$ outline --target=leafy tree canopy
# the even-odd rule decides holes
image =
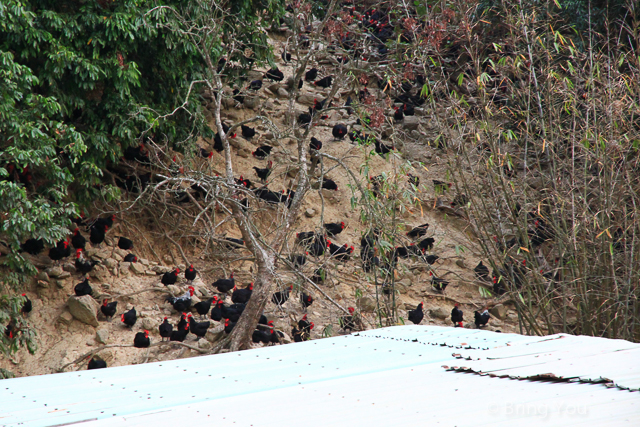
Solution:
[[[103,183],[103,171],[108,165],[118,163],[125,149],[153,135],[174,146],[213,134],[203,119],[198,91],[190,83],[204,79],[203,48],[214,62],[225,56],[225,48],[232,42],[244,46],[250,56],[227,59],[241,63],[269,60],[270,56],[265,29],[281,16],[285,6],[281,0],[183,1],[145,1],[3,0],[0,5],[0,234],[1,264],[13,272],[1,280],[17,288],[26,275],[34,275],[35,269],[19,252],[20,243],[30,238],[41,239],[50,246],[67,236],[71,218],[78,215],[79,207],[99,197],[116,197],[119,191]],[[208,27],[211,31],[188,32],[185,23]]]

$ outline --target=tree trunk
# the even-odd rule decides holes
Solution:
[[[234,351],[246,349],[251,341],[252,334],[256,327],[260,316],[263,312],[266,305],[271,294],[273,279],[273,269],[268,267],[265,262],[258,261],[257,281],[254,284],[254,290],[248,302],[244,311],[233,330],[230,350]],[[266,262],[270,262],[272,267],[274,265],[271,258]]]

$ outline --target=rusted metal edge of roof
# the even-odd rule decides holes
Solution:
[[[487,338],[487,331],[468,329],[449,329],[447,334],[439,333],[431,328],[419,329],[406,328],[401,330],[392,327],[351,334],[352,336],[413,343],[417,345],[446,347],[458,350],[452,353],[452,357],[469,362],[466,366],[444,367],[448,371],[471,373],[482,376],[534,381],[597,384],[621,390],[640,391],[640,387],[637,380],[629,381],[628,372],[615,373],[608,369],[589,368],[580,372],[553,365],[553,361],[546,358],[536,359],[540,356],[548,356],[559,350],[565,351],[562,359],[572,365],[583,357],[577,354],[567,354],[567,346],[586,344],[592,348],[601,348],[601,338],[557,334],[552,336],[522,336],[511,334],[491,334],[494,338]],[[606,348],[603,352],[613,355],[625,351],[637,351],[637,344],[619,340],[607,340],[608,343],[619,343],[623,348]],[[525,359],[522,365],[518,364],[501,367],[495,364],[501,361],[518,360]],[[490,362],[490,369],[486,366],[486,362]],[[530,372],[521,372],[528,369]]]
[[[616,383],[612,380],[607,378],[588,379],[577,377],[565,377],[559,376],[553,373],[544,373],[526,376],[517,376],[515,375],[491,373],[473,370],[473,368],[461,366],[450,366],[444,365],[441,367],[447,371],[462,373],[470,373],[491,378],[507,378],[517,380],[523,380],[543,382],[570,383],[575,383],[598,384],[603,385],[609,388],[616,388],[627,391],[640,391],[638,388],[630,388]]]

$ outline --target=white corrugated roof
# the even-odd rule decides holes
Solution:
[[[478,350],[469,350],[461,351],[459,357],[466,360],[456,362],[456,370],[475,372],[495,376],[524,379],[525,378],[542,378],[572,380],[586,382],[603,382],[622,389],[636,391],[640,390],[640,345],[626,341],[592,337],[560,334],[546,337],[530,337],[525,341],[511,343],[509,346],[495,349],[488,353]]]
[[[510,359],[506,351],[517,350],[515,359],[521,358],[525,348],[546,353],[560,351],[556,356],[573,363],[556,365],[558,377],[574,377],[561,370],[580,365],[581,355],[571,351],[571,339],[604,348],[599,338],[563,336],[562,340],[464,329],[427,326],[404,326],[373,330],[345,336],[233,353],[89,371],[82,371],[0,381],[0,425],[48,426],[73,424],[84,426],[118,425],[137,426],[171,426],[195,422],[203,425],[270,426],[296,425],[313,426],[393,426],[402,424],[459,426],[498,425],[538,426],[543,423],[550,425],[598,426],[615,424],[640,425],[640,394],[602,385],[505,379],[447,370],[442,366],[456,367],[503,361],[509,368],[529,369],[538,374],[551,372],[546,363],[521,363],[508,365]],[[621,373],[624,380],[608,379],[630,385],[640,371],[637,360],[617,359],[618,366],[607,375]],[[638,351],[639,345],[622,341],[607,340],[610,350],[619,347],[621,352]],[[588,363],[590,377],[596,377],[598,370]]]

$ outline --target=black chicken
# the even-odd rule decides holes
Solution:
[[[197,271],[193,266],[192,264],[186,269],[185,274],[185,279],[189,282],[187,283],[192,283],[195,279],[197,275],[198,272]]]
[[[116,214],[112,214],[112,215],[101,218],[97,218],[93,223],[92,225],[94,225],[106,231],[107,228],[112,228],[114,222],[116,218]]]
[[[103,299],[103,303],[100,309],[102,313],[109,322],[115,314],[117,310],[117,307],[118,301],[108,302],[108,299]]]
[[[246,304],[237,303],[239,304],[233,304],[228,306],[224,305],[221,306],[222,316],[223,318],[228,319],[232,322],[236,322],[238,321],[246,306]]]
[[[324,227],[326,230],[328,235],[334,237],[338,234],[339,234],[343,231],[345,227],[345,223],[343,222],[339,222],[341,223],[326,223],[325,222]]]
[[[225,249],[232,251],[237,248],[244,246],[244,240],[242,239],[230,238],[225,238],[224,241],[228,243],[226,243],[222,245],[226,248]]]
[[[262,88],[263,84],[262,80],[252,80],[247,88],[254,91],[257,91]]]
[[[319,257],[323,255],[325,252],[327,248],[327,243],[324,237],[320,238],[316,237],[308,247],[308,253],[315,257]]]
[[[377,140],[374,143],[374,149],[376,153],[383,156],[389,153],[396,148],[393,145],[391,146],[385,144]]]
[[[378,248],[374,248],[365,251],[361,251],[361,255],[363,270],[365,272],[371,272],[375,266],[380,266],[380,259],[378,255]]]
[[[305,310],[312,304],[314,300],[313,299],[310,295],[308,295],[303,292],[300,295],[300,299],[304,309]]]
[[[120,237],[117,245],[120,249],[125,250],[129,250],[133,249],[134,245],[132,240],[129,239],[124,237]]]
[[[183,342],[189,332],[189,327],[187,323],[185,321],[185,323],[181,328],[177,328],[177,330],[171,332],[170,334],[169,341],[174,341]]]
[[[236,88],[236,89],[233,90],[233,99],[240,104],[243,104],[246,96],[240,95],[240,90]]]
[[[272,204],[276,204],[282,201],[281,195],[282,194],[270,191],[267,187],[262,187],[254,190],[255,195],[260,199]]]
[[[414,239],[415,239],[422,236],[426,234],[428,229],[429,225],[430,224],[426,223],[424,224],[423,224],[413,228],[413,229],[406,233],[407,237]]]
[[[272,169],[272,161],[269,161],[266,168],[263,168],[253,167],[254,171],[255,169],[256,174],[260,179],[263,184],[265,182],[271,173]]]
[[[180,330],[185,329],[185,326],[187,326],[187,332],[188,330],[188,314],[184,312],[183,312],[177,325],[177,328],[175,329]]]
[[[313,328],[313,323],[308,321],[308,316],[306,313],[302,318],[302,319],[298,321],[298,328],[302,331],[310,333],[310,332]]]
[[[313,231],[309,231],[307,232],[300,232],[296,234],[296,241],[302,244],[309,244],[316,236],[316,235]]]
[[[76,254],[75,268],[81,274],[85,275],[92,271],[95,265],[100,264],[100,261],[89,261],[85,260],[81,249],[77,249]]]
[[[235,285],[234,272],[231,272],[231,276],[227,279],[223,278],[216,281],[211,285],[218,290],[218,292],[222,293],[226,293],[235,287]]]
[[[224,151],[224,146],[222,142],[222,140],[219,133],[214,134],[214,144],[213,149],[217,151],[217,152],[221,152]],[[223,130],[227,136],[228,139],[234,139],[237,135],[236,133],[230,134],[228,133],[230,128],[231,127],[227,126],[224,122],[222,125]]]
[[[231,297],[232,302],[238,304],[246,304],[249,300],[252,294],[253,289],[254,285],[251,282],[248,287],[243,289],[235,289]]]
[[[317,269],[316,269],[313,275],[310,279],[315,283],[318,284],[322,284],[325,282],[326,278],[326,272],[323,268],[319,268]]]
[[[351,96],[348,96],[348,97],[344,105],[344,106],[346,109],[347,116],[352,114],[352,109],[349,107],[351,106],[353,102]]]
[[[288,62],[291,61],[291,54],[286,51],[286,49],[283,49],[281,56],[281,57],[284,62]]]
[[[89,281],[88,277],[84,277],[86,278],[81,282],[76,285],[75,285],[74,289],[75,295],[79,297],[82,296],[87,295],[91,295],[92,293],[92,289],[89,283]]]
[[[90,227],[90,241],[93,246],[98,246],[104,241],[106,233],[108,226],[103,226],[101,227],[95,224]]]
[[[490,316],[489,312],[486,309],[481,313],[477,311],[474,312],[474,320],[476,327],[480,328],[484,326],[489,322]]]
[[[25,297],[25,302],[23,304],[21,308],[21,313],[26,314],[30,313],[31,312],[33,307],[32,305],[32,301],[27,297],[26,293],[21,294],[21,295],[24,299]]]
[[[396,122],[402,121],[404,118],[404,110],[403,106],[399,107],[394,107],[394,118]]]
[[[352,307],[348,307],[348,310],[350,314],[349,316],[344,316],[339,318],[339,323],[342,329],[345,331],[349,330],[352,331],[355,329],[355,319],[354,315],[355,309]]]
[[[290,292],[292,289],[293,291],[293,285],[290,285],[290,286],[282,291],[277,292],[273,294],[271,299],[273,303],[279,306],[283,305],[289,298]]]
[[[442,293],[445,289],[449,284],[450,283],[446,280],[439,278],[435,277],[430,271],[431,280],[431,284],[433,288]]]
[[[10,339],[14,339],[16,337],[15,336],[14,332],[18,333],[17,332],[15,325],[14,326],[13,321],[9,321],[11,322],[5,327],[5,336]]]
[[[322,146],[322,142],[316,138],[312,136],[310,144],[310,149],[316,150],[317,151],[321,150]]]
[[[172,297],[170,296],[166,298],[166,301],[170,303],[176,311],[180,312],[184,312],[188,311],[191,307],[192,302],[191,298],[194,294],[194,289],[192,286],[188,286],[188,291],[179,297]]]
[[[327,76],[313,83],[314,85],[319,87],[326,88],[330,87],[332,83],[332,76]]]
[[[321,187],[321,188],[331,190],[337,191],[338,189],[338,187],[336,183],[332,179],[324,178],[323,179]]]
[[[87,222],[86,221],[86,216],[84,212],[81,212],[80,215],[74,218],[71,218],[71,221],[80,227],[85,226],[86,226]]]
[[[409,184],[410,184],[413,186],[417,187],[419,186],[420,178],[411,174],[408,173],[407,175]]]
[[[273,344],[280,344],[280,338],[285,336],[282,332],[278,331],[276,331],[272,321],[269,321],[267,325],[272,327],[270,337],[270,343]]]
[[[337,260],[343,262],[347,262],[350,258],[351,255],[354,251],[355,250],[353,246],[350,247],[346,244],[337,249],[335,252],[332,252],[332,256]]]
[[[258,324],[262,324],[266,325],[268,324],[271,326],[273,326],[272,321],[270,322],[268,321],[266,316],[263,314],[262,313],[258,321]]]
[[[307,127],[310,123],[312,119],[312,118],[311,114],[305,113],[301,113],[298,117],[298,121],[302,127]]]
[[[482,281],[488,282],[492,281],[489,275],[489,271],[488,267],[485,266],[481,260],[478,265],[474,268],[474,272],[475,272],[477,278]]]
[[[304,315],[302,319],[298,323],[297,327],[292,328],[291,332],[295,342],[307,341],[310,337],[311,330],[314,328],[314,323],[307,320],[307,315]]]
[[[312,68],[306,72],[305,75],[305,81],[313,81],[317,78],[318,72],[319,71],[315,68]]]
[[[459,303],[455,303],[455,305],[451,312],[451,319],[455,327],[463,327],[463,314],[462,310],[459,309]]]
[[[237,322],[233,322],[226,318],[224,326],[224,331],[226,334],[230,334],[235,326]]]
[[[308,252],[305,252],[305,254],[291,254],[288,258],[289,262],[296,268],[303,267],[301,266],[305,265],[307,260],[306,255],[308,255]]]
[[[211,324],[210,322],[197,322],[189,315],[189,331],[198,337],[198,338],[202,338],[206,335],[207,331]]]
[[[424,255],[423,254],[422,259],[430,265],[433,265],[439,258],[439,256],[435,255]]]
[[[86,238],[80,233],[79,228],[75,228],[74,231],[71,241],[72,244],[75,249],[85,249],[86,243]]]
[[[168,322],[168,318],[164,316],[164,320],[163,322],[159,327],[159,333],[162,338],[162,342],[166,338],[170,338],[173,330],[173,326]]]
[[[423,240],[418,243],[418,247],[421,249],[428,250],[432,249],[435,242],[435,239],[430,237],[430,238],[423,239]]]
[[[51,260],[55,261],[59,261],[69,256],[70,252],[69,242],[65,241],[59,241],[55,247],[50,248],[48,255]]]
[[[148,154],[144,151],[145,147],[142,143],[137,146],[131,146],[124,150],[123,156],[125,160],[132,161],[136,161],[142,163],[148,163],[149,159]]]
[[[415,324],[420,324],[424,317],[423,307],[423,303],[421,302],[416,308],[415,310],[410,310],[408,313],[408,320]]]
[[[271,340],[272,331],[268,332],[255,329],[252,334],[252,342],[256,343],[260,343],[261,342],[265,344],[270,344]]]
[[[405,103],[403,106],[403,111],[405,116],[414,116],[415,114],[415,109],[412,103]]]
[[[256,133],[255,129],[245,125],[241,125],[241,132],[242,136],[246,139],[250,139],[254,137],[256,134]]]
[[[173,271],[164,273],[161,279],[161,283],[166,286],[175,284],[178,278],[178,275],[180,272],[179,268],[177,268]]]
[[[276,67],[268,70],[265,74],[265,79],[267,79],[275,81],[282,81],[284,79],[284,75],[282,71],[281,71]]]
[[[198,155],[198,156],[202,158],[209,159],[213,158],[213,151],[209,151],[203,148],[199,148]]]
[[[315,114],[315,112],[320,111],[324,109],[327,101],[327,99],[321,100],[323,101],[319,101],[316,99],[314,99],[314,104],[312,110],[312,114]],[[329,107],[331,106],[329,102],[328,108]]]
[[[100,359],[96,359],[95,356],[89,361],[88,365],[87,370],[100,369],[107,368],[107,365],[105,361]]]
[[[253,156],[261,160],[266,158],[270,155],[273,148],[272,146],[264,145],[259,147],[254,151],[252,153]]]
[[[137,256],[131,253],[128,253],[124,258],[124,262],[128,262],[132,263],[133,262],[137,262],[138,260]]]
[[[249,189],[253,187],[253,185],[251,181],[247,179],[244,179],[243,175],[241,175],[240,178],[236,179],[236,183]]]
[[[335,139],[342,140],[346,136],[348,131],[347,127],[343,124],[335,124],[332,130],[332,135],[333,135]]]
[[[194,307],[199,315],[201,316],[205,316],[208,314],[212,304],[215,300],[217,303],[217,297],[213,297],[199,302],[194,305]]]
[[[507,292],[506,278],[505,277],[501,275],[502,276],[494,276],[493,279],[493,293],[496,295],[502,295]]]
[[[44,250],[45,244],[43,239],[35,239],[31,238],[26,240],[23,244],[20,245],[20,252],[26,252],[34,256],[40,254]]]
[[[135,324],[137,320],[137,314],[136,312],[135,307],[130,310],[125,312],[121,315],[121,321],[130,328],[132,328]]]
[[[150,346],[150,343],[149,334],[148,330],[144,330],[144,332],[139,332],[135,335],[134,340],[134,347],[139,348],[146,348]]]

